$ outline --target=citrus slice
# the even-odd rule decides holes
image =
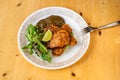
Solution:
[[[42,40],[43,41],[47,42],[48,41],[52,38],[52,32],[49,30],[47,30],[47,31],[43,37]]]

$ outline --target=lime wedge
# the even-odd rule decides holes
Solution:
[[[49,30],[47,30],[47,31],[43,37],[42,40],[43,41],[47,42],[48,41],[52,38],[52,32]]]

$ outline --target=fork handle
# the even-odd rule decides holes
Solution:
[[[96,28],[98,29],[103,29],[113,27],[120,25],[120,21],[115,21],[117,22],[113,22],[99,27]]]

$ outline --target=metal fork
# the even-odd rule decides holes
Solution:
[[[96,30],[104,29],[107,28],[114,27],[120,25],[120,21],[115,21],[117,22],[113,22],[102,26],[96,27],[89,26],[82,29],[82,33],[84,34],[95,31]]]

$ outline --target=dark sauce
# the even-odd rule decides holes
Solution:
[[[54,15],[52,15],[48,17],[39,21],[37,24],[38,25],[36,25],[40,32],[43,32],[44,28],[51,26],[49,25],[54,25],[60,28],[60,26],[61,28],[63,24],[64,26],[65,22],[64,19],[62,17]]]

